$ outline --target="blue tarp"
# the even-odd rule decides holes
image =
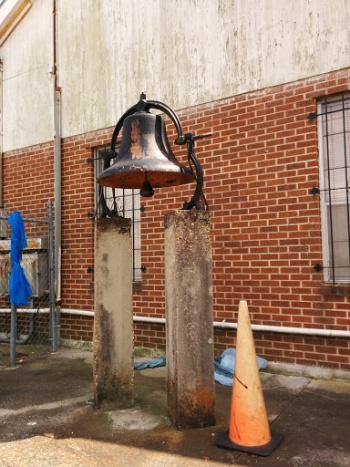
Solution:
[[[11,261],[11,270],[9,286],[10,298],[10,303],[15,306],[22,305],[29,305],[28,297],[32,295],[32,291],[21,265],[21,250],[25,248],[27,244],[24,227],[23,219],[18,211],[15,211],[7,218],[12,230],[11,239],[10,255]]]
[[[137,370],[142,370],[148,368],[152,368],[161,367],[166,365],[166,361],[165,357],[158,357],[160,358],[151,361],[143,362],[134,362],[134,369]]]
[[[234,371],[235,365],[236,349],[231,348],[225,350],[220,357],[214,359],[215,371],[215,380],[221,384],[227,386],[232,386],[233,382]],[[268,362],[261,357],[257,356],[257,360],[258,368],[261,369],[266,367]]]
[[[234,371],[235,363],[236,349],[231,348],[225,350],[220,357],[214,358],[214,377],[217,382],[223,385],[228,386],[232,386],[233,382]],[[141,370],[147,368],[152,368],[164,366],[166,365],[166,357],[161,357],[149,362],[134,363],[134,369]],[[257,356],[257,360],[258,368],[261,369],[266,367],[268,362],[264,359]]]

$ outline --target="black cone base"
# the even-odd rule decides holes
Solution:
[[[230,431],[228,431],[222,435],[218,439],[215,444],[217,447],[221,447],[229,449],[234,450],[265,457],[269,456],[281,442],[283,438],[283,436],[275,433],[271,433],[271,441],[265,445],[257,446],[245,446],[237,444],[231,441],[228,435]]]

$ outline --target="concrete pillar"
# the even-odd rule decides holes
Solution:
[[[165,280],[166,300],[167,380],[168,414],[173,424],[178,428],[196,428],[215,425],[215,397],[212,298],[212,263],[209,233],[210,227],[209,211],[176,211],[165,215]]]
[[[96,220],[95,241],[95,275],[94,279],[95,297],[95,310],[93,348],[94,396],[95,407],[110,410],[119,407],[131,407],[134,402],[133,382],[134,377],[133,358],[133,325],[132,302],[132,260],[131,223],[130,219],[118,218],[101,218]]]

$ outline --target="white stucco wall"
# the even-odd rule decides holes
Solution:
[[[50,1],[44,0],[32,0],[33,6],[9,37],[0,49],[0,57],[3,62],[3,147],[4,151],[20,148],[47,141],[53,138],[53,88],[52,77],[49,72],[49,67],[52,62],[52,48],[50,39],[52,35],[52,6]]]
[[[165,102],[176,110],[182,108],[316,75],[350,66],[350,0],[73,0],[57,0],[58,29],[58,82],[62,90],[62,136],[66,137],[114,125],[125,110],[138,101],[140,92],[146,92],[148,98]],[[48,67],[52,62],[52,0],[33,0],[33,7],[1,48],[0,55],[4,63],[4,151],[52,139],[52,78],[48,73]]]

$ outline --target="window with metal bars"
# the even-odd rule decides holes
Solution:
[[[141,281],[141,243],[140,220],[140,215],[142,208],[140,204],[140,197],[139,190],[112,188],[101,186],[96,181],[95,192],[95,207],[97,217],[106,217],[119,216],[131,219],[132,252],[133,278],[134,281]],[[95,180],[97,180],[98,175],[108,166],[112,164],[114,160],[110,158],[109,148],[104,147],[95,150]]]
[[[320,185],[322,225],[324,281],[333,283],[350,282],[350,93],[345,93],[336,97],[328,97],[319,101],[317,112],[320,160]]]

